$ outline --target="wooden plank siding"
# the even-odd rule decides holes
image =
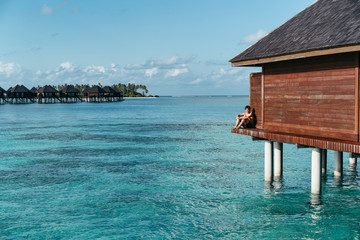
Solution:
[[[359,52],[357,52],[355,58],[356,58],[355,61],[355,132],[357,133],[358,137],[357,141],[359,141],[359,120],[359,59]]]
[[[261,72],[259,73],[254,73],[250,74],[250,88],[249,103],[251,107],[255,110],[255,112],[257,119],[257,123],[256,127],[258,128],[262,128],[262,98],[261,94],[262,82],[262,74]]]
[[[259,120],[263,117],[260,128],[268,130],[290,134],[299,134],[309,136],[323,137],[359,142],[359,120],[358,99],[359,95],[358,78],[359,65],[357,53],[347,53],[281,62],[270,63],[263,65],[263,86],[256,86],[258,75],[250,80],[251,92],[251,99],[250,104],[255,107],[259,108],[263,111],[256,111]],[[255,100],[254,95],[258,98],[263,100]],[[258,97],[261,93],[263,97]],[[263,116],[258,115],[262,112]]]

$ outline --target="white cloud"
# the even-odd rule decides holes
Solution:
[[[201,83],[203,80],[204,79],[198,78],[195,80],[190,82],[189,84],[193,85]]]
[[[75,67],[72,63],[68,62],[65,62],[60,64],[60,68],[58,69],[60,69],[71,72],[74,71]]]
[[[267,32],[261,29],[256,32],[256,33],[248,35],[249,36],[244,37],[241,41],[242,44],[251,44],[257,41],[267,35]]]
[[[96,66],[92,65],[94,66],[88,66],[83,69],[83,71],[90,74],[94,74],[105,73],[105,67],[103,66]]]
[[[165,73],[165,78],[170,77],[176,77],[182,74],[187,73],[190,71],[186,68],[179,69],[177,68],[175,69],[168,70],[166,74]]]
[[[150,78],[154,75],[158,74],[159,71],[157,67],[149,69],[147,69],[145,71],[145,76],[150,77]]]
[[[248,93],[249,73],[258,71],[258,69],[234,68],[222,66],[209,66],[204,63],[205,68],[202,71],[193,64],[188,64],[184,58],[176,57],[172,57],[161,60],[150,60],[143,63],[132,64],[136,67],[122,66],[115,63],[108,65],[90,65],[82,66],[69,62],[63,62],[54,68],[29,71],[25,69],[20,65],[16,63],[6,63],[0,62],[0,83],[1,87],[5,88],[19,84],[23,84],[28,87],[49,84],[53,85],[64,84],[96,84],[100,82],[104,85],[109,85],[121,82],[126,84],[128,83],[145,84],[149,89],[151,94],[177,95],[186,94],[244,94]],[[143,68],[153,62],[152,67]]]
[[[53,14],[54,10],[54,8],[47,6],[49,5],[44,4],[40,11],[42,15],[49,15]]]
[[[188,63],[189,63],[193,60],[192,56],[184,58],[181,58],[177,56],[173,56],[169,58],[162,60],[151,60],[144,62],[146,63],[138,64],[140,63],[134,64],[129,64],[125,66],[125,68],[130,70],[135,69],[148,69],[156,67],[159,69],[167,69],[177,67],[186,67]]]
[[[0,74],[2,74],[6,76],[6,77],[10,77],[17,74],[21,73],[21,69],[22,70],[20,65],[15,63],[4,63],[0,62]]]

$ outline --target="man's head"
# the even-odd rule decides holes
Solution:
[[[251,111],[251,107],[249,105],[245,106],[245,108],[246,112],[250,112]]]

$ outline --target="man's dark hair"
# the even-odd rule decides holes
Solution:
[[[251,108],[248,104],[246,107],[245,105],[245,111],[247,109],[251,110]]]

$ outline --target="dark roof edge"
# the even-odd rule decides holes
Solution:
[[[234,62],[233,60],[235,59],[244,52],[250,48],[254,45],[256,44],[264,38],[266,37],[275,31],[280,28],[284,25],[289,21],[291,20],[300,14],[307,9],[311,7],[319,1],[320,0],[316,0],[316,1],[296,14],[291,18],[287,20],[279,26],[267,34],[263,37],[258,40],[245,49],[239,54],[232,58],[227,62],[229,62],[233,63]],[[269,56],[267,57],[271,57],[273,56]]]
[[[312,49],[301,51],[283,54],[270,56],[259,58],[246,59],[239,61],[235,61],[231,62],[232,58],[229,62],[236,66],[255,66],[259,64],[273,62],[290,60],[311,57],[329,55],[343,53],[360,51],[360,41],[359,43],[344,45],[335,46],[323,48]],[[266,59],[272,59],[275,58],[273,61],[266,61]],[[301,54],[305,54],[308,53],[308,55],[301,56],[303,55]],[[289,57],[293,55],[297,55],[298,56]],[[285,59],[288,55],[289,59]],[[244,65],[240,64],[244,62]],[[341,51],[341,50],[345,50],[346,51]]]

